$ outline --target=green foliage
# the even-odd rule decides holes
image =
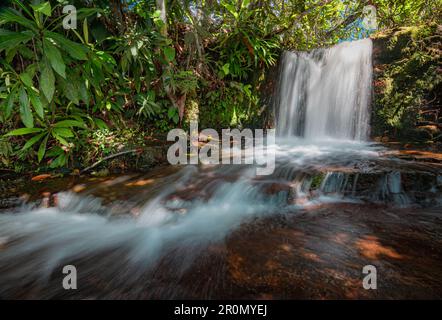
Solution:
[[[0,138],[0,162],[1,162],[3,166],[8,167],[12,164],[11,161],[11,159],[13,152],[12,146],[10,142],[3,138]]]
[[[206,93],[204,101],[207,101],[200,109],[200,120],[202,128],[211,127],[219,129],[233,127],[244,127],[249,124],[253,124],[253,121],[259,116],[258,107],[258,103],[259,101],[257,93],[252,93],[250,84],[246,85],[238,82],[231,81],[228,86],[219,88],[216,90],[211,90]]]
[[[378,20],[381,28],[392,28],[400,26],[405,26],[420,25],[424,20],[427,23],[437,23],[441,21],[441,5],[440,1],[405,0],[377,0],[373,2],[377,9]]]
[[[150,90],[145,94],[138,94],[136,97],[137,103],[139,107],[138,112],[138,113],[143,115],[148,118],[150,118],[159,113],[159,112],[161,108],[160,107],[156,102],[155,96],[155,92]]]
[[[253,23],[253,16],[257,11],[249,9],[250,1],[243,1],[236,5],[233,1],[222,0],[221,5],[227,9],[228,13],[225,17],[223,29],[219,34],[219,45],[217,48],[220,53],[220,60],[217,64],[220,71],[220,77],[230,76],[234,78],[244,79],[259,66],[271,66],[275,64],[277,51],[279,44],[275,37],[266,38],[265,30],[261,29],[259,25]],[[227,32],[223,31],[230,30]]]
[[[378,25],[382,29],[441,21],[441,12],[438,0],[374,1],[330,0],[223,0],[217,1],[195,0],[164,1],[167,12],[160,12],[157,0],[72,0],[36,0],[30,1],[12,0],[0,10],[0,163],[5,166],[19,168],[21,163],[55,167],[76,166],[76,155],[92,149],[90,157],[85,157],[84,164],[107,152],[93,148],[88,141],[112,139],[107,133],[143,128],[151,133],[162,133],[178,126],[186,126],[190,118],[200,119],[200,127],[230,127],[261,126],[262,101],[269,97],[260,97],[260,88],[266,80],[263,76],[268,69],[275,66],[281,51],[287,49],[304,50],[334,44],[341,40],[365,34],[361,22],[364,6],[370,3],[376,6]],[[407,125],[403,116],[412,105],[417,105],[428,98],[425,89],[439,81],[431,66],[435,54],[422,47],[431,35],[420,29],[415,33],[417,47],[408,46],[407,59],[392,66],[385,75],[385,82],[389,87],[382,102],[386,106],[377,114],[389,128]],[[78,21],[76,30],[64,30],[62,5],[71,4],[77,7]],[[400,75],[417,76],[412,84]],[[395,42],[393,37],[390,46],[402,46]]]
[[[390,37],[385,39],[387,45],[385,55],[394,58],[384,65],[384,69],[376,82],[379,88],[375,105],[375,133],[380,136],[385,132],[393,133],[400,138],[415,140],[428,139],[432,136],[418,134],[415,128],[419,123],[423,123],[427,120],[423,111],[436,101],[440,95],[439,89],[442,82],[442,76],[438,70],[438,66],[440,59],[440,34],[436,34],[437,26],[435,25],[408,28],[404,28],[396,32]]]
[[[52,15],[56,8],[52,8],[50,2],[41,2],[37,4],[27,6],[15,0],[22,10],[7,8],[0,12],[0,25],[10,29],[2,29],[0,35],[1,51],[5,57],[1,61],[2,86],[5,91],[5,99],[1,103],[2,121],[5,122],[18,116],[25,128],[15,130],[5,135],[15,137],[25,135],[31,136],[17,153],[20,158],[35,153],[33,147],[37,146],[36,156],[39,163],[46,156],[50,157],[51,167],[62,166],[66,164],[67,156],[78,138],[76,131],[85,129],[85,125],[81,117],[89,117],[81,111],[77,111],[75,106],[86,105],[90,103],[88,91],[101,90],[102,83],[95,78],[93,72],[105,73],[105,68],[100,57],[94,49],[84,44],[77,43],[67,38],[64,34],[51,31],[50,26],[58,20]],[[13,23],[16,23],[16,31],[10,30]],[[49,146],[50,152],[45,152]],[[59,121],[65,119],[75,119]]]
[[[133,128],[126,128],[117,130],[109,129],[105,129],[90,131],[83,137],[85,143],[87,143],[87,148],[82,148],[77,154],[78,156],[77,161],[84,167],[101,159],[107,156],[115,154],[119,152],[135,149],[138,149],[149,145],[149,141],[146,138],[146,132],[140,126],[136,126]]]

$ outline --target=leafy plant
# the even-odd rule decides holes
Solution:
[[[148,118],[150,118],[157,114],[160,110],[160,106],[155,102],[156,99],[155,92],[151,90],[144,94],[139,94],[136,96],[136,100],[139,107],[138,112],[138,114],[141,114]]]
[[[58,141],[60,145],[54,145],[47,155],[52,157],[56,156],[55,160],[51,161],[50,167],[53,168],[63,166],[66,164],[67,158],[67,154],[71,151],[75,144],[68,142],[67,139],[75,137],[74,127],[82,128],[86,127],[83,121],[69,119],[67,120],[62,120],[48,126],[37,128],[24,128],[16,129],[6,134],[6,137],[14,137],[27,135],[31,136],[22,147],[21,152],[25,152],[31,149],[35,144],[39,144],[38,150],[37,152],[38,162],[41,162],[47,151],[48,143],[48,139],[52,138]]]
[[[249,10],[250,0],[241,1],[238,6],[233,2],[224,0],[220,2],[230,15],[225,26],[231,32],[220,33],[220,38],[219,47],[221,60],[218,64],[221,77],[228,76],[235,78],[244,79],[256,68],[260,66],[270,66],[275,64],[277,51],[279,45],[277,39],[273,37],[267,39],[262,29],[258,26],[250,23],[256,13],[257,14],[258,9],[253,10]]]
[[[99,104],[103,100],[102,85],[105,79],[102,75],[110,71],[109,56],[88,45],[88,32],[86,19],[83,30],[83,37],[75,32],[82,43],[75,42],[67,38],[64,34],[53,31],[61,21],[52,14],[58,7],[52,8],[50,2],[34,2],[37,4],[25,5],[21,1],[13,0],[19,9],[7,8],[0,11],[0,25],[8,29],[0,29],[0,52],[5,57],[0,59],[2,67],[1,79],[5,97],[0,109],[2,115],[0,119],[4,122],[17,115],[25,127],[10,132],[5,136],[12,137],[27,135],[33,135],[23,146],[20,153],[31,152],[33,146],[38,144],[37,158],[39,163],[45,156],[56,157],[50,166],[63,166],[66,161],[66,154],[73,145],[69,140],[75,141],[78,137],[75,133],[76,128],[85,129],[85,124],[78,115],[76,120],[71,120],[68,115],[75,116],[75,106],[89,106],[91,101]],[[52,152],[45,153],[48,146],[52,147]],[[95,93],[95,100],[90,95],[91,91]],[[88,14],[93,13],[89,9]]]

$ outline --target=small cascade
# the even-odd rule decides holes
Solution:
[[[401,177],[401,173],[397,171],[393,171],[385,175],[379,180],[377,196],[378,200],[385,201],[390,201],[394,203],[399,206],[405,206],[409,204],[410,200],[406,193],[403,191]]]

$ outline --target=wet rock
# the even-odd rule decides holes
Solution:
[[[0,198],[0,211],[3,210],[10,209],[18,207],[23,204],[24,200],[23,198],[19,197],[12,197],[8,198]]]
[[[97,171],[92,172],[93,177],[94,176],[101,177],[105,177],[109,175],[110,173],[109,169],[108,168],[104,168],[104,169]]]

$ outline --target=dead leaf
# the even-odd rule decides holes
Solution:
[[[35,181],[42,181],[44,180],[52,177],[52,175],[48,174],[41,174],[43,175],[39,175],[32,177],[32,179],[30,180]]]

